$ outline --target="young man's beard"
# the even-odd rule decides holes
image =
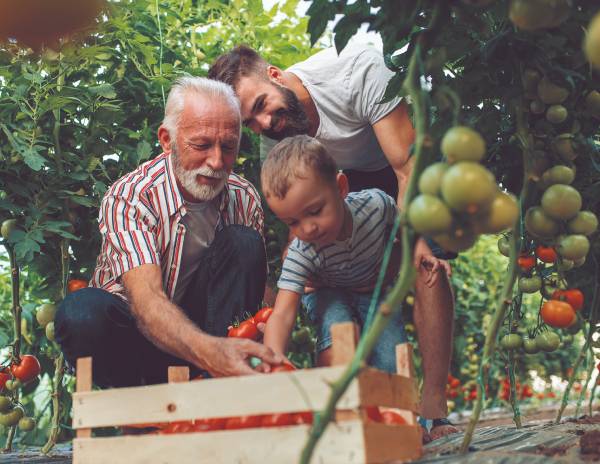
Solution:
[[[228,177],[228,173],[224,170],[215,171],[206,166],[189,170],[184,169],[180,161],[176,144],[173,141],[171,146],[172,158],[175,174],[182,187],[196,199],[200,201],[210,201],[220,194],[224,187]],[[197,175],[201,175],[220,179],[217,185],[209,185],[199,184],[197,180]]]
[[[284,138],[307,133],[309,128],[309,121],[295,93],[289,89],[285,87],[274,84],[280,92],[284,100],[286,107],[275,112],[271,121],[271,127],[263,132],[264,135],[275,140],[283,140]],[[274,130],[282,117],[285,121],[283,128],[278,131]]]

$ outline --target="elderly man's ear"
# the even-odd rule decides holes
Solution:
[[[161,125],[158,130],[158,139],[161,146],[164,152],[168,154],[171,150],[171,137],[169,131],[162,125]]]

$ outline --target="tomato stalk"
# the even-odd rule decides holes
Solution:
[[[589,384],[591,380],[592,374],[595,367],[595,359],[594,354],[590,345],[588,352],[588,356],[587,360],[588,366],[585,385],[581,389],[577,403],[575,413],[575,417],[579,417],[579,413],[586,391],[588,390]]]
[[[588,415],[592,416],[593,414],[593,403],[595,396],[596,391],[600,377],[600,375],[599,375],[594,383],[594,384],[591,390],[589,403],[588,406]]]
[[[360,338],[354,357],[340,378],[331,385],[331,393],[324,410],[317,414],[300,458],[300,464],[309,464],[317,442],[334,416],[336,404],[360,370],[366,365],[366,361],[379,337],[393,316],[401,310],[401,303],[413,287],[416,273],[413,263],[413,250],[416,238],[412,230],[407,226],[406,213],[411,200],[416,194],[419,175],[426,166],[428,161],[423,154],[431,147],[432,142],[427,133],[428,125],[428,114],[424,92],[420,84],[422,57],[426,54],[434,39],[449,16],[449,9],[445,2],[440,1],[435,6],[430,24],[417,38],[411,56],[406,78],[403,85],[412,100],[415,124],[414,165],[404,198],[400,221],[405,226],[402,230],[402,261],[397,282],[379,307],[371,325]]]
[[[510,401],[513,412],[513,420],[518,429],[522,427],[520,410],[519,406],[518,393],[516,387],[515,371],[516,361],[514,354],[514,350],[509,350],[508,357],[509,355],[509,370],[510,392]],[[522,299],[522,293],[519,292],[515,298],[509,321],[509,326],[512,331],[513,316],[515,312],[519,313]]]
[[[5,247],[8,253],[11,277],[11,284],[12,308],[14,338],[12,344],[11,363],[18,362],[20,358],[21,330],[21,319],[22,309],[20,305],[20,270],[16,259],[16,255],[13,247],[5,242]],[[4,452],[10,452],[12,448],[12,444],[16,430],[16,425],[9,428],[7,436],[7,440],[5,445]],[[12,393],[13,402],[17,403],[19,399],[19,394],[18,389]]]
[[[466,453],[469,449],[475,428],[482,411],[485,391],[484,380],[487,381],[499,329],[505,317],[507,309],[512,302],[513,289],[518,273],[517,261],[520,249],[522,221],[523,215],[529,194],[530,176],[530,156],[533,149],[529,142],[529,134],[525,123],[523,109],[520,104],[516,106],[517,136],[523,148],[524,166],[524,180],[519,203],[521,220],[513,228],[509,239],[510,247],[509,263],[506,277],[496,305],[496,310],[487,331],[485,342],[479,368],[477,387],[477,398],[474,405],[472,414],[460,448],[460,453]]]

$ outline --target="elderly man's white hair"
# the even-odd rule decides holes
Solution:
[[[172,139],[175,139],[180,116],[183,110],[185,98],[188,93],[194,92],[210,101],[214,101],[220,99],[226,103],[235,113],[240,123],[240,132],[241,130],[241,114],[240,103],[231,86],[222,82],[202,77],[185,76],[177,79],[172,86],[167,99],[164,118],[162,124],[169,132]]]

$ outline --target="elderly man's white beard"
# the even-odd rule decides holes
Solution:
[[[184,189],[188,192],[196,199],[200,201],[210,201],[220,194],[224,187],[228,177],[228,173],[224,170],[215,171],[206,166],[190,170],[184,169],[180,162],[176,146],[173,142],[172,147],[172,158],[176,177]],[[214,185],[207,185],[199,184],[197,180],[198,175],[215,178],[220,180],[218,184]]]

